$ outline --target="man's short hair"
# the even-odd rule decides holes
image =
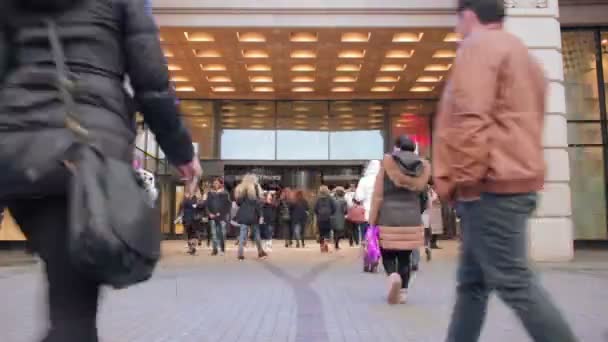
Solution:
[[[470,10],[474,12],[479,19],[481,23],[485,24],[501,22],[504,20],[505,14],[504,0],[458,0],[458,11]]]

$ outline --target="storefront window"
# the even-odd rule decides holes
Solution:
[[[274,160],[276,152],[275,115],[275,106],[274,102],[266,101],[224,101],[220,105],[222,125],[220,144],[221,148],[221,159],[232,160]]]
[[[277,160],[329,160],[329,155],[328,110],[328,103],[324,101],[291,101],[289,102],[278,102],[277,107]]]
[[[435,110],[436,105],[436,101],[428,102],[407,101],[393,103],[390,110],[391,126],[391,145],[401,135],[407,135],[416,142],[419,155],[427,158],[431,158],[431,120],[432,114]]]
[[[387,109],[383,103],[343,101],[336,101],[331,103],[330,108],[330,120],[329,124],[330,134],[330,160],[362,160],[381,159],[384,151],[384,125]]]
[[[605,166],[604,153],[605,143],[602,138],[602,125],[605,118],[602,114],[602,108],[600,100],[604,87],[599,87],[597,55],[598,48],[597,31],[590,30],[563,31],[562,38],[564,69],[564,84],[566,95],[568,126],[569,155],[571,172],[571,186],[573,213],[573,221],[575,229],[575,239],[584,240],[607,239],[605,177]]]

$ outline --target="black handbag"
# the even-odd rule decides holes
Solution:
[[[138,183],[135,172],[129,163],[108,157],[90,141],[88,130],[80,125],[77,106],[73,97],[74,83],[69,77],[62,45],[54,22],[48,19],[47,24],[52,53],[56,68],[58,88],[66,111],[66,129],[32,132],[18,132],[2,133],[4,141],[9,141],[14,149],[35,154],[14,159],[8,176],[2,175],[3,183],[11,176],[16,183],[7,191],[1,191],[0,198],[16,198],[31,196],[37,192],[48,196],[48,192],[59,191],[63,183],[63,194],[67,189],[69,204],[69,224],[68,245],[71,261],[78,270],[93,281],[116,288],[123,288],[149,279],[160,257],[161,234],[157,220],[159,216],[146,199],[145,191]],[[0,148],[0,166],[12,163],[4,157]],[[49,150],[39,142],[50,143],[54,137],[56,145]],[[67,176],[66,182],[59,182],[53,175]]]

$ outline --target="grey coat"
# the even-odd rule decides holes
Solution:
[[[348,210],[348,205],[346,199],[343,197],[339,197],[335,199],[335,203],[336,211],[332,218],[334,230],[339,231],[343,231],[345,228],[345,216]]]

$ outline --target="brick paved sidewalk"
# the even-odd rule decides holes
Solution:
[[[232,243],[226,257],[211,257],[205,248],[195,257],[185,255],[184,242],[169,242],[164,245],[165,257],[155,277],[145,284],[123,291],[104,291],[99,320],[102,342],[203,342],[222,341],[263,342],[304,341],[308,342],[369,341],[385,342],[394,341],[443,342],[454,297],[454,278],[456,254],[454,244],[443,244],[449,248],[438,252],[433,263],[423,265],[414,285],[408,305],[390,307],[384,302],[385,278],[382,274],[365,274],[361,273],[360,250],[346,247],[342,251],[322,256],[312,241],[305,249],[285,249],[277,245],[267,261],[256,261],[254,248],[249,248],[246,262],[238,262]],[[565,312],[583,342],[607,342],[605,311],[608,306],[608,275],[605,261],[597,261],[598,269],[585,266],[582,273],[574,264],[541,266],[543,281]],[[15,272],[0,268],[0,342],[34,342],[44,329],[43,284],[39,266],[30,266]],[[490,305],[489,315],[481,341],[502,342],[524,342],[529,340],[514,315],[495,298]]]

